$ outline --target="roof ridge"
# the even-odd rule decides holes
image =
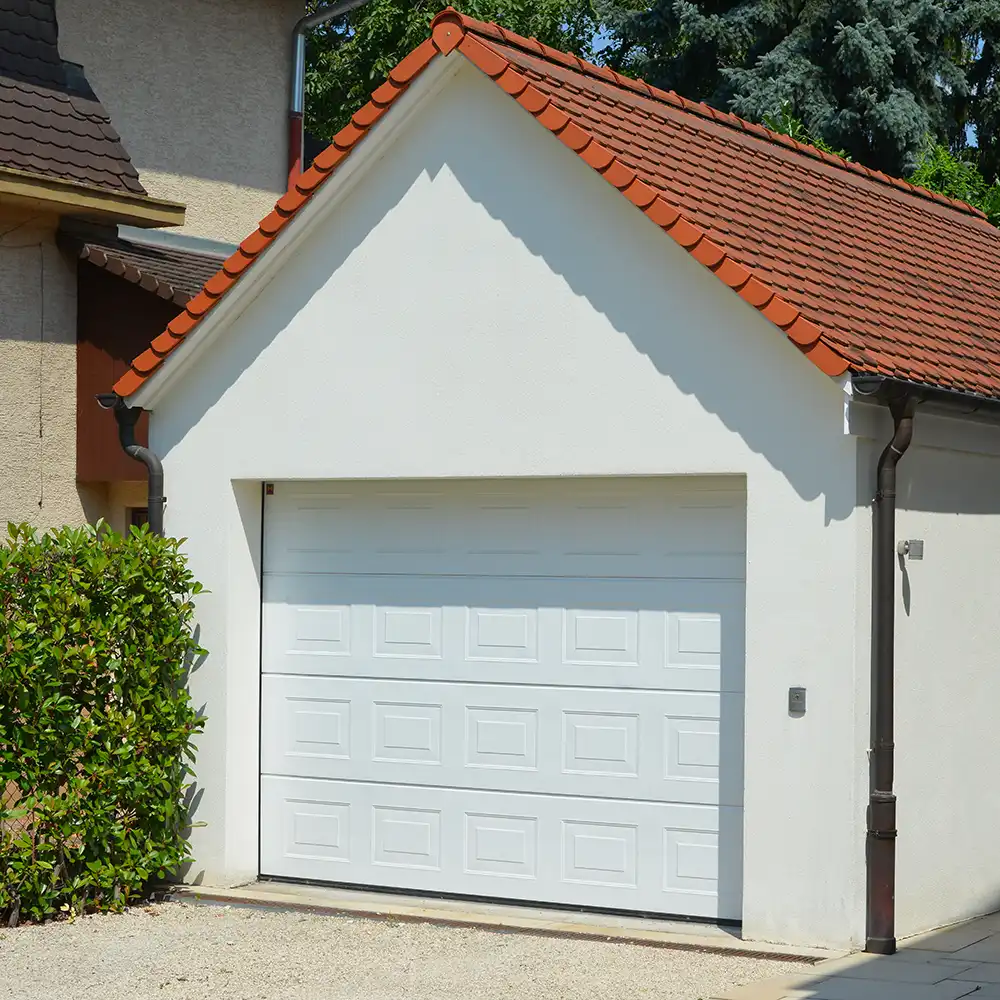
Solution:
[[[824,340],[823,332],[795,306],[683,216],[682,212],[641,179],[585,128],[577,124],[474,31],[468,31],[461,15],[449,7],[432,21],[432,35],[391,70],[388,79],[375,90],[369,103],[357,111],[328,147],[298,179],[219,270],[115,383],[114,390],[122,398],[134,394],[249,268],[271,246],[285,228],[408,86],[437,55],[447,55],[456,49],[615,188],[685,250],[770,321],[826,375],[839,376],[850,367],[850,360]]]
[[[623,89],[713,121],[739,132],[748,134],[887,186],[942,205],[961,213],[983,219],[987,218],[984,212],[969,203],[948,197],[837,155],[823,151],[814,146],[798,142],[790,137],[739,117],[731,112],[721,111],[706,103],[689,100],[674,92],[655,87],[640,79],[628,77],[541,42],[537,39],[520,35],[495,23],[478,20],[449,6],[433,19],[432,26],[440,21],[457,18],[464,29],[476,34],[497,40],[532,55],[536,55]]]

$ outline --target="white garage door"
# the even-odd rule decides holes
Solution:
[[[261,818],[261,870],[264,875],[669,914],[739,919],[741,907],[745,495],[741,480],[701,479],[277,483],[265,509]]]

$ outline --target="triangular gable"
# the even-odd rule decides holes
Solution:
[[[648,105],[660,111],[669,103],[671,115],[697,120],[706,131],[739,128],[741,142],[756,143],[787,158],[791,184],[796,182],[795,167],[803,162],[840,182],[842,175],[874,203],[877,197],[890,202],[887,211],[913,207],[974,229],[1000,261],[1000,236],[970,208],[836,158],[704,106],[692,103],[558,51],[447,9],[434,19],[430,37],[402,60],[362,108],[224,265],[113,388],[122,398],[132,396],[162,367],[164,360],[196,331],[204,318],[283,232],[394,103],[434,60],[458,51],[695,258],[781,330],[823,373],[837,377],[849,369],[913,377],[897,364],[889,364],[863,340],[833,322],[819,324],[804,313],[811,310],[827,320],[833,313],[808,293],[816,283],[804,278],[805,291],[789,280],[782,289],[775,286],[775,272],[745,264],[751,254],[746,239],[723,242],[726,234],[696,221],[697,213],[679,203],[683,197],[672,198],[652,168],[644,178],[634,155],[630,157],[606,128],[598,138],[593,109],[601,95],[583,91],[577,79],[586,76],[589,87],[616,89],[641,121]],[[1000,396],[1000,367],[979,343],[977,371],[996,378],[995,394]],[[916,381],[955,385],[926,364]],[[961,387],[992,394],[988,384]],[[653,127],[666,127],[658,118]]]

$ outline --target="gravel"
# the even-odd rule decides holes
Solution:
[[[753,980],[792,973],[809,966],[769,960],[646,947],[623,943],[546,937],[392,921],[173,903],[134,909],[122,916],[90,916],[67,922],[0,930],[0,996],[28,1000],[75,1000],[86,995],[106,1000],[229,1000],[489,1000],[512,997],[689,1000],[716,995]]]

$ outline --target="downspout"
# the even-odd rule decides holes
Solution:
[[[145,466],[147,470],[148,500],[148,523],[151,533],[162,536],[164,532],[163,527],[163,516],[166,499],[164,495],[164,475],[161,461],[149,448],[139,445],[135,439],[135,426],[143,411],[141,407],[129,407],[115,394],[99,394],[96,399],[102,408],[113,410],[118,429],[121,446],[127,455]]]
[[[877,464],[877,489],[873,503],[872,572],[872,703],[871,708],[870,795],[867,823],[867,847],[866,952],[888,955],[896,951],[895,926],[895,873],[896,797],[893,791],[894,771],[894,639],[896,549],[895,545],[896,469],[912,440],[914,412],[918,401],[911,396],[893,399],[889,404],[894,424],[894,434],[882,453]]]
[[[367,0],[335,0],[335,2],[322,7],[300,19],[293,30],[292,74],[289,113],[288,186],[292,186],[303,171],[306,56],[306,36],[309,31],[362,5]]]

